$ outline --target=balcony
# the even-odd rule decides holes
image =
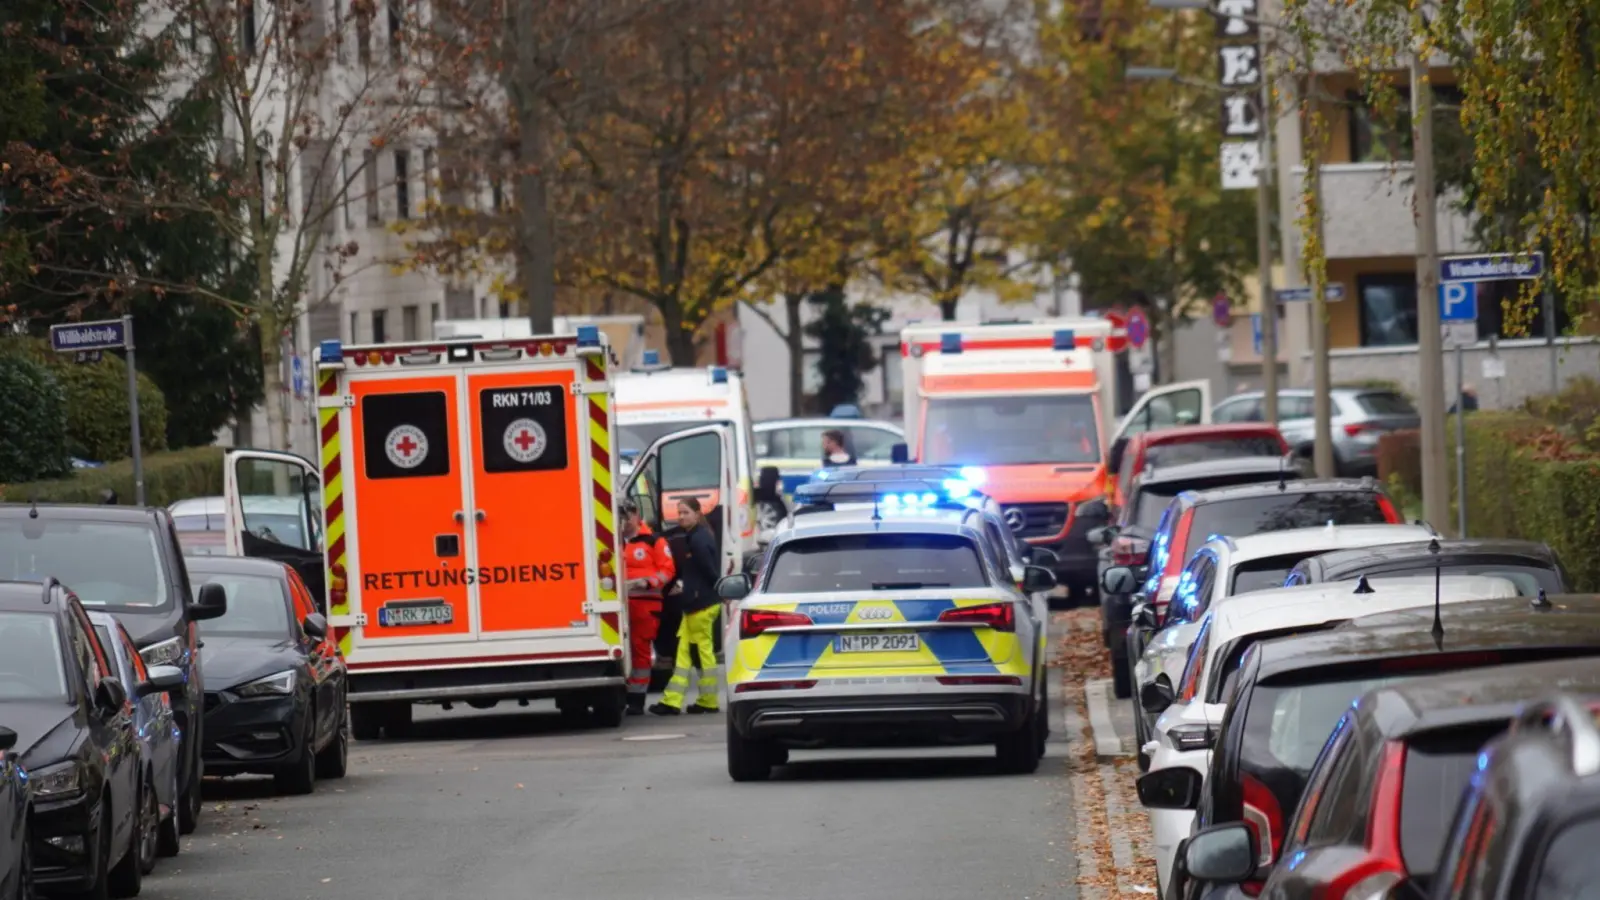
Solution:
[[[1412,209],[1411,162],[1397,163],[1358,163],[1324,164],[1322,171],[1326,255],[1329,259],[1412,256],[1416,254],[1416,233]],[[1469,219],[1455,210],[1451,198],[1441,198],[1438,215],[1438,250],[1442,254],[1471,252]],[[1297,195],[1303,182],[1305,168],[1296,166],[1292,176]]]

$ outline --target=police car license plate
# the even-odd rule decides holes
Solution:
[[[453,608],[442,601],[389,603],[378,610],[379,624],[385,627],[419,626],[449,624],[453,621]]]
[[[863,652],[895,652],[916,651],[920,649],[919,636],[915,633],[862,634],[842,635],[835,640],[834,651],[838,653]]]

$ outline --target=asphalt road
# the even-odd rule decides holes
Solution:
[[[274,798],[269,779],[238,779],[210,784],[200,829],[146,881],[142,896],[154,900],[224,900],[510,898],[548,900],[810,900],[1075,897],[1071,800],[1059,706],[1052,714],[1051,748],[1036,775],[1012,777],[995,772],[989,747],[858,753],[800,752],[766,784],[735,784],[726,776],[722,717],[632,718],[619,730],[568,730],[556,714],[537,705],[524,709],[418,711],[417,738],[403,742],[355,743],[347,779],[322,782],[312,797]]]

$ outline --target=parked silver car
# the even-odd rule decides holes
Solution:
[[[1379,438],[1390,431],[1419,428],[1420,416],[1408,398],[1392,389],[1340,387],[1331,391],[1332,432],[1337,476],[1344,477],[1375,475],[1377,470],[1376,451]],[[1310,457],[1315,431],[1313,392],[1307,389],[1285,389],[1278,392],[1279,428],[1285,439],[1296,452]],[[1212,422],[1219,423],[1264,421],[1263,391],[1250,391],[1233,395],[1212,407]]]

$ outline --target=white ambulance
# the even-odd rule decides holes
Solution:
[[[370,346],[323,342],[317,356],[317,401],[322,443],[320,467],[290,454],[240,450],[228,453],[225,477],[227,543],[235,553],[281,559],[303,570],[325,563],[327,619],[348,667],[352,731],[361,739],[408,731],[414,703],[465,703],[483,709],[503,700],[554,698],[563,713],[615,727],[623,718],[628,666],[624,599],[613,570],[618,534],[613,378],[618,368],[601,330],[581,325],[576,334]],[[294,499],[305,514],[304,538],[290,541],[252,518],[262,496]]]

